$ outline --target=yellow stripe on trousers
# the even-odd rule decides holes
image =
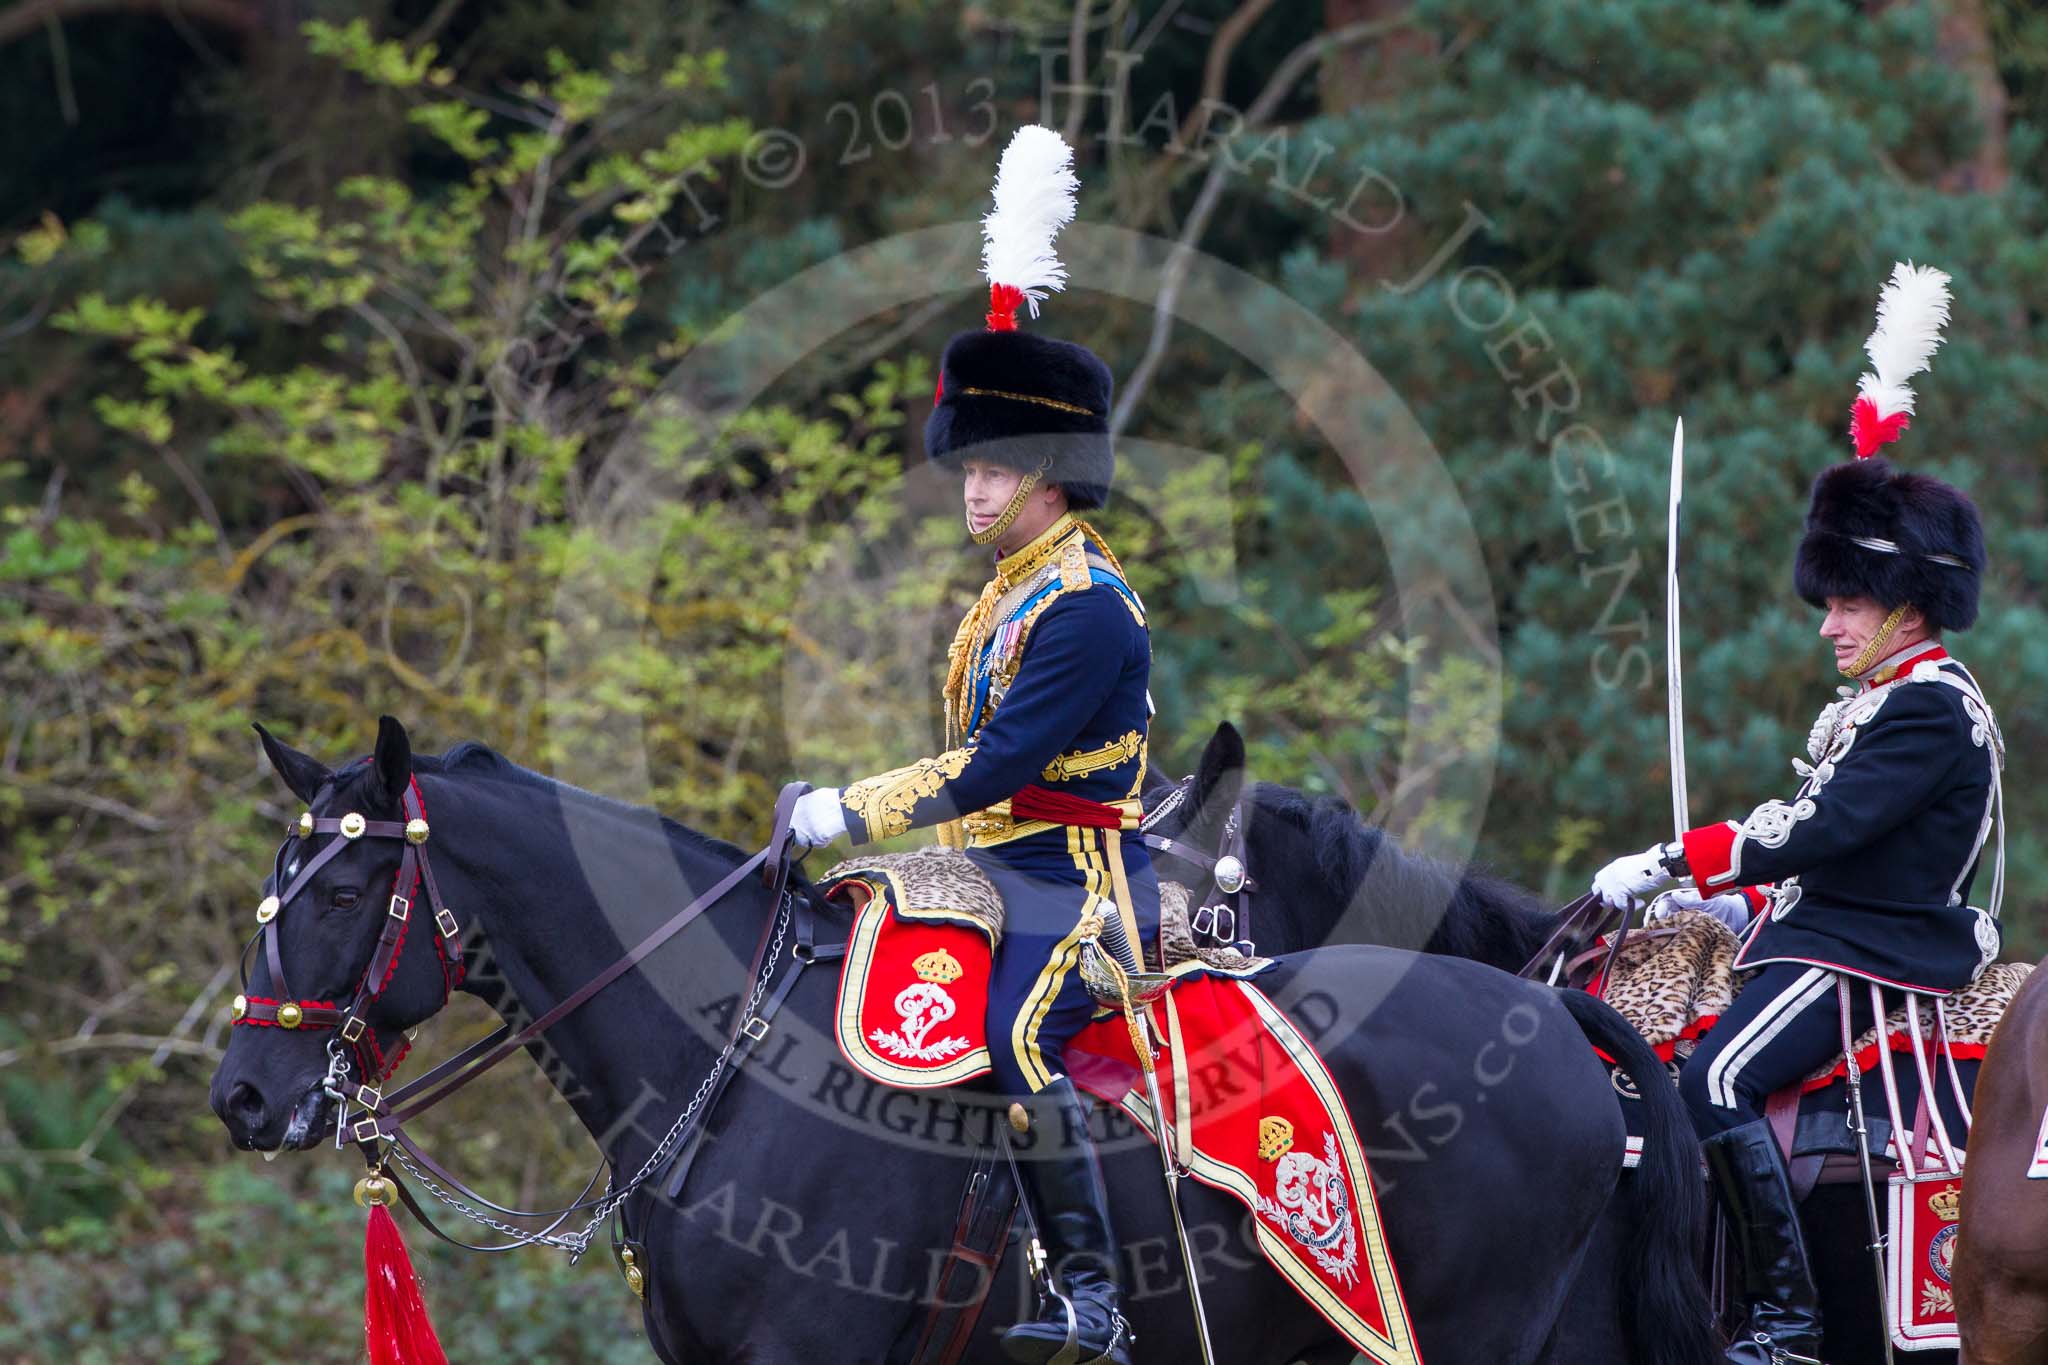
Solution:
[[[1068,975],[1078,963],[1082,919],[1097,890],[1099,875],[1084,855],[1080,827],[1068,826],[1068,850],[1078,870],[1082,871],[1088,896],[1072,930],[1055,946],[1012,1024],[1011,1045],[1019,1069],[1034,1092],[1042,1089],[1055,1079],[1042,1056],[1038,1040],[1045,1019]]]
[[[1085,900],[1074,930],[1058,943],[1013,1022],[1011,1043],[1019,1068],[1035,1092],[1055,1079],[1043,1058],[1038,1040],[1044,1021],[1068,974],[1079,964],[1080,920],[1099,905],[1115,913],[1142,971],[1142,942],[1122,862],[1119,831],[1067,826],[1068,850],[1084,880]]]

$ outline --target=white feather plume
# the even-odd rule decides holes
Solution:
[[[1942,341],[1941,331],[1949,319],[1950,276],[1938,269],[1899,262],[1881,293],[1877,311],[1877,325],[1864,346],[1875,371],[1859,377],[1858,394],[1873,403],[1880,418],[1914,411],[1914,394],[1906,381],[1926,368]]]
[[[1072,151],[1058,133],[1040,125],[1025,125],[1015,133],[1001,156],[993,191],[994,209],[982,220],[984,239],[983,270],[991,285],[1008,285],[1021,291],[1034,319],[1047,292],[1063,289],[1066,273],[1054,250],[1054,237],[1074,216],[1078,179],[1072,169]]]

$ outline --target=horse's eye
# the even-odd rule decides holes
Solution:
[[[334,908],[344,910],[352,908],[359,902],[359,892],[356,888],[348,887],[336,888],[330,902]]]

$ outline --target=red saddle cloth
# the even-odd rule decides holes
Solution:
[[[1418,1365],[1421,1360],[1386,1240],[1368,1164],[1340,1092],[1312,1044],[1251,980],[1192,974],[1177,982],[1151,1012],[1166,1045],[1156,1071],[1173,1153],[1195,1179],[1234,1196],[1251,1211],[1258,1250],[1366,1359],[1379,1365]],[[1159,1133],[1129,1030],[1121,1016],[1097,1020],[1067,1045],[1069,1068],[1077,1085],[1116,1105],[1157,1141]]]
[[[941,1087],[975,1078],[990,1070],[986,1023],[992,956],[991,931],[967,918],[926,916],[907,918],[897,912],[904,896],[895,875],[877,870],[833,882],[825,894],[852,903],[856,912],[841,976],[834,1032],[841,1053],[855,1070],[882,1084],[911,1089]]]
[[[1157,1074],[1174,1155],[1194,1178],[1244,1203],[1259,1252],[1373,1365],[1420,1365],[1421,1360],[1388,1248],[1367,1161],[1340,1092],[1313,1046],[1251,980],[1206,972],[1195,962],[1151,1010],[1155,1035],[1164,1039]],[[897,915],[894,878],[865,874],[836,883],[831,892],[852,900],[858,909],[841,978],[835,1032],[840,1050],[853,1069],[887,1086],[926,1088],[966,1081],[990,1069],[985,1020],[991,959],[991,934],[970,920]],[[1066,1049],[1075,1084],[1121,1109],[1156,1142],[1160,1136],[1130,1032],[1121,1014],[1091,1023]]]

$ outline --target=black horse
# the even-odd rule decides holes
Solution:
[[[1295,789],[1246,779],[1243,739],[1229,723],[1220,724],[1180,799],[1151,829],[1196,850],[1217,848],[1232,810],[1238,810],[1248,867],[1258,883],[1250,920],[1260,953],[1289,954],[1334,944],[1386,944],[1473,959],[1513,973],[1535,958],[1560,920],[1529,891],[1479,871],[1453,869],[1405,851],[1338,797],[1311,797]],[[1802,1218],[1822,1300],[1829,1361],[1858,1362],[1884,1359],[1883,1332],[1861,1191],[1851,1184],[1821,1184],[1802,1205]],[[1582,1288],[1574,1293],[1566,1333],[1582,1359],[1660,1359],[1609,1354],[1612,1320],[1646,1308],[1615,1304],[1605,1265],[1637,1262],[1642,1229],[1609,1221],[1596,1235]],[[1161,878],[1208,885],[1205,865],[1156,854]],[[1637,1171],[1635,1204],[1652,1220],[1666,1195],[1648,1171]],[[1646,1086],[1635,1065],[1623,1065],[1638,1094],[1676,1097],[1672,1086]],[[1157,775],[1148,779],[1147,808],[1160,804],[1174,784]],[[1953,1365],[1955,1352],[1918,1352],[1913,1358],[1929,1365]],[[1619,1061],[1648,1051],[1630,1029],[1634,1050],[1599,1045]],[[1689,1145],[1692,1133],[1680,1107],[1677,1114]]]
[[[1554,1333],[1593,1230],[1615,1196],[1623,1139],[1607,1076],[1556,993],[1454,959],[1347,946],[1288,958],[1261,982],[1317,1042],[1360,1124],[1422,1357],[1434,1365],[1561,1361]],[[626,1234],[646,1248],[646,1323],[657,1352],[668,1362],[846,1362],[904,1360],[924,1317],[930,1271],[950,1245],[960,1191],[987,1125],[962,1112],[972,1096],[886,1091],[854,1077],[832,1044],[833,972],[800,975],[765,1044],[719,1099],[686,1186],[672,1201],[653,1180],[624,1206]],[[409,778],[424,800],[441,898],[464,914],[465,984],[509,1018],[533,1018],[579,988],[679,905],[745,861],[741,851],[650,813],[539,776],[474,743],[416,758],[399,723],[384,719],[374,754],[335,771],[264,736],[272,764],[316,816],[396,820]],[[778,905],[751,877],[670,944],[563,1019],[532,1050],[618,1172],[635,1172],[710,1072],[754,945]],[[1220,1359],[1235,1362],[1343,1361],[1351,1351],[1246,1245],[1246,1213],[1220,1193],[1191,1186],[1184,1191]],[[278,916],[280,961],[295,996],[345,999],[365,972],[399,858],[392,842],[364,838],[340,850]],[[315,1029],[236,1027],[212,1085],[212,1104],[240,1148],[313,1148],[333,1126],[325,1038]],[[1196,1356],[1155,1153],[1137,1142],[1108,1140],[1103,1150],[1141,1360],[1182,1362]],[[445,976],[433,953],[402,951],[369,1020],[380,1034],[416,1025],[444,1002]],[[996,1358],[992,1328],[1024,1313],[1028,1279],[1014,1244],[998,1269],[970,1361]],[[1688,1364],[1708,1356],[1666,1327],[1636,1357]],[[249,991],[265,994],[271,969],[259,953]],[[797,965],[784,953],[771,961],[778,976]]]

